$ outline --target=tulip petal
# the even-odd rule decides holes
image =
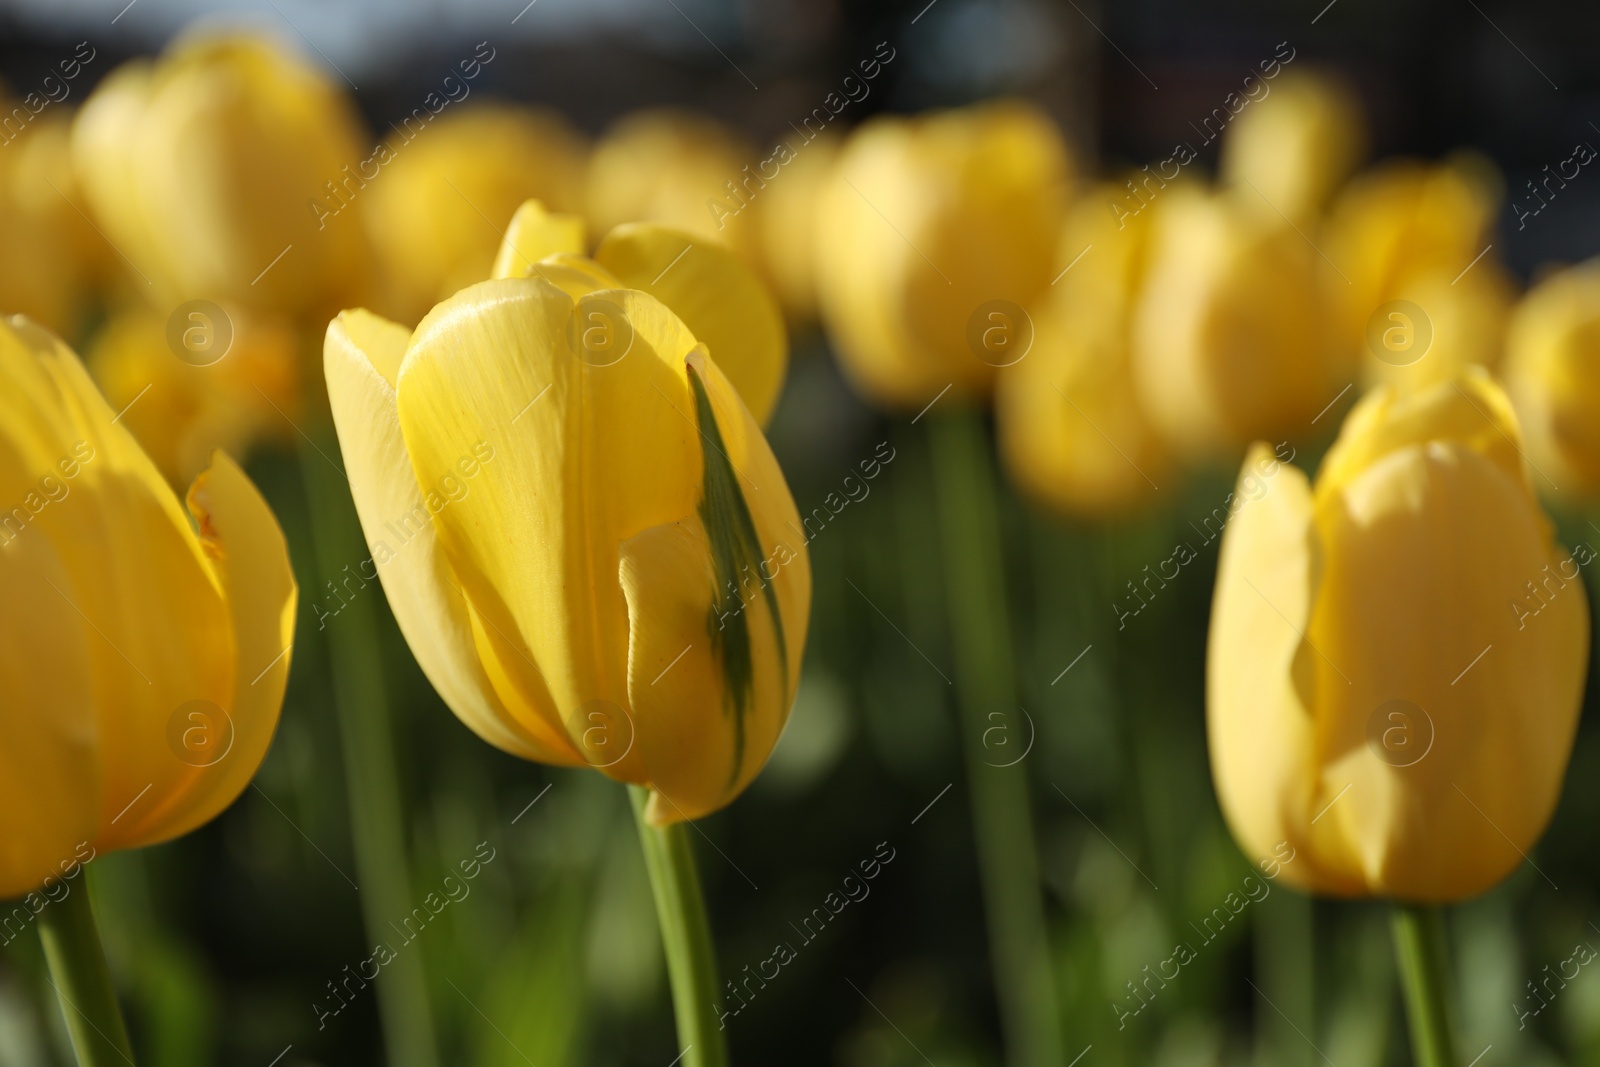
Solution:
[[[1352,784],[1340,818],[1357,847],[1370,893],[1438,903],[1475,895],[1496,883],[1522,862],[1554,812],[1576,728],[1588,649],[1588,609],[1578,567],[1553,541],[1521,470],[1461,439],[1436,440],[1394,448],[1347,482],[1318,497],[1316,524],[1326,549],[1322,593],[1308,633],[1348,678],[1320,676],[1319,745],[1330,775]],[[1404,761],[1380,758],[1366,733],[1373,718],[1396,701],[1405,701],[1417,737],[1432,744]]]
[[[143,821],[188,787],[196,772],[171,745],[169,727],[194,700],[225,708],[232,700],[233,632],[227,606],[203,556],[201,546],[175,494],[99,394],[74,354],[54,336],[25,320],[14,320],[0,328],[0,499],[17,501],[28,517],[22,535],[48,538],[60,558],[67,582],[55,591],[92,630],[88,651],[101,752],[111,754],[102,771],[102,845],[114,848],[140,836]]]
[[[765,425],[775,407],[785,375],[788,356],[787,334],[779,306],[759,277],[738,255],[716,242],[656,223],[629,223],[612,230],[601,242],[594,258],[619,278],[624,286],[649,293],[673,310],[699,342],[704,343],[761,425]]]
[[[478,658],[473,613],[443,552],[431,518],[431,506],[447,499],[436,492],[425,496],[415,476],[400,425],[395,388],[410,332],[370,312],[346,311],[329,325],[325,346],[325,366],[330,402],[356,507],[391,609],[420,666],[444,701],[462,721],[488,742],[512,754],[551,763],[574,762],[564,734],[546,719],[515,717],[501,700]],[[474,480],[457,468],[450,475],[471,490]],[[468,452],[467,467],[481,478],[477,456]]]
[[[536,276],[554,285],[575,301],[598,290],[623,288],[622,284],[616,277],[592,260],[580,255],[568,253],[558,253],[548,257],[534,265],[524,276]]]
[[[585,245],[584,221],[579,216],[548,212],[540,201],[531,199],[524,202],[514,214],[495,257],[491,278],[525,277],[533,272],[536,263],[556,253],[583,253]]]
[[[185,786],[145,809],[116,838],[118,847],[138,847],[172,839],[208,822],[231,804],[250,782],[266,754],[278,721],[290,666],[297,591],[284,537],[269,506],[240,467],[227,454],[218,451],[190,488],[187,502],[198,526],[201,544],[229,611],[235,645],[233,693],[220,722],[214,715],[191,712],[179,743],[197,766]],[[227,746],[209,751],[203,746]]]
[[[398,392],[400,422],[418,481],[436,486],[479,443],[492,447],[494,456],[470,492],[433,515],[442,545],[469,599],[485,620],[479,654],[498,659],[505,680],[518,680],[518,690],[547,692],[543,713],[572,732],[585,708],[597,701],[626,706],[628,612],[617,580],[618,548],[629,536],[692,511],[700,449],[681,359],[696,342],[671,312],[647,294],[615,289],[593,293],[576,302],[541,278],[496,280],[469,287],[438,306],[418,328],[405,359]],[[644,780],[636,755],[606,771],[631,782]],[[523,698],[500,691],[508,706]]]
[[[28,608],[0,613],[0,677],[7,679],[6,709],[0,717],[0,900],[17,897],[40,887],[48,876],[61,874],[61,865],[74,856],[76,845],[96,840],[100,818],[99,771],[88,643],[99,639],[58,591],[70,584],[50,541],[35,530],[13,534],[8,527],[0,536],[0,603]],[[57,783],[72,783],[73,788],[61,789]]]
[[[698,347],[687,359],[697,418],[704,440],[699,518],[649,529],[623,545],[621,578],[630,613],[630,696],[637,723],[638,744],[654,790],[646,816],[657,825],[699,817],[723,806],[747,786],[764,765],[785,726],[797,686],[810,602],[809,559],[792,500],[783,488],[782,475],[754,420],[716,364]]]
[[[1240,845],[1253,861],[1275,855],[1279,842],[1287,842],[1296,858],[1282,868],[1288,883],[1330,891],[1335,885],[1358,892],[1361,882],[1338,863],[1343,838],[1327,833],[1333,824],[1314,826],[1312,820],[1344,784],[1329,786],[1315,771],[1314,679],[1327,667],[1305,637],[1317,580],[1312,534],[1312,493],[1305,475],[1297,468],[1277,462],[1268,446],[1258,443],[1248,453],[1234,497],[1240,506],[1228,521],[1221,544],[1208,647],[1208,737],[1213,777],[1224,813]]]

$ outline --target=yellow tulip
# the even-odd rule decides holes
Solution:
[[[745,212],[729,190],[730,184],[742,196],[750,195],[758,178],[746,186],[746,168],[754,168],[759,159],[754,147],[724,124],[705,116],[664,107],[629,113],[610,127],[595,146],[588,173],[588,220],[597,233],[628,223],[644,221],[661,223],[728,245],[753,264],[760,258],[753,213]]]
[[[1326,74],[1287,69],[1268,85],[1267,95],[1245,109],[1228,129],[1221,148],[1220,175],[1223,183],[1260,196],[1299,225],[1312,224],[1365,153],[1366,131],[1359,103],[1343,82]]]
[[[156,305],[203,297],[293,315],[339,306],[363,289],[369,257],[355,213],[317,207],[354,183],[344,168],[355,168],[363,158],[354,111],[342,91],[314,68],[263,38],[201,36],[180,41],[159,61],[134,60],[114,70],[87,100],[74,126],[73,155],[90,210]]]
[[[996,388],[996,415],[1001,452],[1011,473],[1027,493],[1062,512],[1093,517],[1115,514],[1153,503],[1156,490],[1168,479],[1171,456],[1140,405],[1133,383],[1129,344],[1135,298],[1142,284],[1153,214],[1160,206],[1119,222],[1108,206],[1126,195],[1122,187],[1107,183],[1090,190],[1071,210],[1061,236],[1058,260],[1070,266],[1040,303],[1033,346],[1023,359],[1001,373]]]
[[[0,899],[36,889],[88,846],[97,852],[140,847],[177,837],[210,820],[234,800],[254,775],[275,729],[288,671],[296,592],[283,538],[267,505],[239,468],[221,452],[188,491],[188,512],[94,387],[72,351],[47,331],[20,317],[0,322],[0,596],[10,606],[0,644],[0,672],[9,693],[0,720]]]
[[[346,311],[330,325],[324,354],[329,393],[358,512],[397,621],[424,671],[459,718],[488,742],[524,758],[559,765],[590,764],[614,779],[650,786],[649,820],[659,825],[702,816],[728,804],[758,774],[784,726],[797,685],[809,614],[810,565],[795,505],[755,417],[691,323],[725,332],[747,314],[734,284],[743,265],[724,249],[657,226],[627,227],[608,236],[595,261],[580,256],[582,225],[529,204],[517,213],[491,280],[463,289],[436,307],[413,332],[364,311]],[[680,317],[669,304],[678,286],[698,301]]]
[[[1565,493],[1579,495],[1600,494],[1600,260],[1556,272],[1533,289],[1515,310],[1508,331],[1505,373],[1507,387],[1526,428],[1530,460]]]
[[[1333,383],[1317,282],[1316,253],[1303,237],[1249,190],[1211,194],[1182,185],[1159,192],[1147,278],[1134,317],[1134,376],[1146,411],[1173,447],[1190,459],[1242,447],[1254,438],[1278,439],[1300,433],[1340,389]]]
[[[816,274],[822,315],[847,373],[865,393],[880,403],[916,412],[950,385],[959,395],[987,396],[997,370],[1011,355],[989,351],[982,339],[991,324],[1005,332],[1062,267],[1054,259],[1071,176],[1066,151],[1054,123],[1031,106],[1014,101],[906,118],[882,116],[866,122],[848,138],[817,208],[818,243]]]
[[[777,155],[777,159],[787,159],[765,188],[759,188],[754,202],[754,217],[759,233],[762,265],[777,291],[791,322],[804,323],[814,319],[817,313],[817,222],[820,198],[839,150],[838,138],[826,132],[804,142],[799,136],[782,142],[792,156]]]
[[[163,473],[175,484],[185,484],[209,463],[212,452],[218,449],[244,457],[258,441],[293,438],[300,413],[300,374],[295,333],[283,324],[214,306],[194,311],[174,323],[170,317],[140,307],[115,314],[91,343],[86,361],[107,400]]]
[[[1586,547],[1573,557],[1555,543],[1519,451],[1520,431],[1505,394],[1480,369],[1414,394],[1382,387],[1353,408],[1314,485],[1258,444],[1245,464],[1221,548],[1208,651],[1208,729],[1213,777],[1225,815],[1243,851],[1254,858],[1276,857],[1288,882],[1317,893],[1440,903],[1471,897],[1494,885],[1525,860],[1552,815],[1575,736],[1589,648],[1587,603],[1579,567],[1595,557]]]
[[[501,225],[524,200],[534,197],[562,212],[581,210],[586,146],[580,136],[555,112],[476,101],[446,112],[412,142],[390,141],[391,159],[355,201],[361,207],[396,314],[412,322],[450,294],[487,276],[502,237]]]
[[[1490,246],[1501,181],[1488,162],[1462,155],[1440,166],[1401,161],[1388,163],[1352,181],[1335,202],[1320,243],[1330,264],[1323,276],[1333,317],[1334,338],[1350,376],[1414,391],[1448,379],[1470,363],[1492,367],[1498,358],[1514,287]]]

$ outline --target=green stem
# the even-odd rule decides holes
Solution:
[[[394,932],[389,923],[408,915],[413,907],[393,733],[385,694],[375,599],[384,595],[378,582],[360,575],[368,558],[346,482],[323,453],[336,452],[330,441],[320,452],[307,441],[299,456],[308,497],[317,568],[337,588],[342,607],[322,620],[341,742],[362,914],[368,937],[374,943],[388,943]],[[437,1067],[438,1057],[421,947],[397,953],[375,985],[388,1063],[395,1067]],[[320,588],[313,599],[324,600]]]
[[[726,1067],[729,1061],[724,1031],[716,1009],[717,969],[708,918],[686,823],[680,822],[664,828],[650,825],[644,815],[650,792],[639,786],[628,786],[653,892],[668,966],[678,1038],[685,1047],[681,1061],[684,1067]]]
[[[1459,1062],[1450,1026],[1448,1003],[1449,989],[1444,924],[1438,907],[1395,903],[1392,918],[1393,938],[1410,1026],[1414,1057],[1417,1067],[1458,1067]]]
[[[81,882],[64,897],[48,904],[38,915],[38,928],[54,987],[58,996],[79,1067],[119,1067],[134,1064],[131,1046],[106,963],[89,896],[87,870]]]
[[[996,766],[1011,759],[981,742],[998,723],[1012,727],[1004,753],[1022,750],[1028,733],[1019,715],[1000,544],[995,475],[981,418],[969,409],[934,417],[929,433],[937,491],[950,629],[954,644],[958,702],[963,718],[963,744],[997,994],[1009,1063],[1017,1067],[1057,1067],[1065,1061],[1050,946],[1043,905],[1025,765]]]

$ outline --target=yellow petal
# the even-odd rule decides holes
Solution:
[[[653,223],[635,223],[614,228],[602,241],[594,258],[629,288],[647,292],[672,309],[730,379],[759,423],[766,424],[781,390],[788,359],[787,336],[781,312],[767,288],[746,262],[723,246],[684,231]]]
[[[584,256],[570,253],[556,253],[534,264],[524,277],[537,277],[559,288],[575,301],[599,290],[622,288],[621,281],[594,261]]]
[[[493,447],[495,458],[472,491],[433,516],[442,545],[471,602],[487,624],[478,647],[486,662],[493,656],[514,686],[499,693],[510,708],[522,703],[554,724],[571,723],[594,701],[626,706],[628,615],[617,577],[619,545],[637,532],[692,512],[699,442],[681,361],[695,341],[673,314],[645,293],[607,289],[574,302],[556,287],[538,278],[489,281],[463,291],[438,307],[416,330],[398,383],[400,421],[417,480],[433,485],[480,442]],[[634,782],[644,777],[636,754],[607,772]]]
[[[417,481],[400,427],[395,387],[410,332],[366,311],[346,311],[329,325],[324,352],[329,398],[356,507],[378,573],[398,625],[429,680],[452,711],[485,740],[517,756],[555,763],[571,761],[568,745],[542,720],[524,726],[502,703],[478,659],[469,607],[434,531],[427,495]],[[470,451],[462,458],[465,466],[449,471],[450,482],[432,483],[433,503],[448,501],[454,486],[470,492],[483,477],[482,456]]]
[[[100,819],[99,764],[88,643],[99,638],[58,592],[70,583],[50,541],[36,531],[14,530],[9,524],[0,529],[0,603],[29,606],[27,611],[8,611],[0,615],[0,676],[7,680],[6,708],[0,715],[0,900],[17,897],[40,887],[47,877],[62,875],[62,864],[72,859],[79,844],[96,841]]]
[[[179,744],[196,766],[184,787],[155,803],[116,838],[121,848],[148,845],[180,836],[211,820],[235,800],[253,778],[268,749],[278,721],[291,661],[297,591],[284,537],[265,499],[233,460],[219,451],[190,488],[188,501],[209,566],[225,600],[232,626],[234,667],[232,693],[220,721],[206,709],[189,711],[180,722]]]
[[[548,212],[540,201],[531,199],[522,203],[513,216],[494,259],[491,278],[524,277],[532,273],[534,265],[548,256],[558,253],[582,253],[585,249],[584,223],[582,217]]]
[[[55,592],[88,627],[85,647],[103,762],[100,845],[114,848],[142,838],[148,820],[189,788],[195,769],[172,751],[168,730],[181,708],[196,700],[227,708],[234,697],[234,623],[177,497],[95,389],[74,355],[57,338],[25,321],[15,320],[0,331],[0,499],[18,501],[25,512],[8,512],[24,536],[48,539],[59,556],[65,583]]]
[[[1304,637],[1319,583],[1310,486],[1301,470],[1278,462],[1265,444],[1251,447],[1228,507],[1233,513],[1223,530],[1207,652],[1208,739],[1213,777],[1224,814],[1240,846],[1253,862],[1293,855],[1282,871],[1290,884],[1331,893],[1360,891],[1362,884],[1344,850],[1344,838],[1330,833],[1333,819],[1311,821],[1336,795],[1344,783],[1329,785],[1317,771],[1316,677],[1328,667]]]
[[[1437,439],[1390,450],[1360,474],[1318,499],[1316,521],[1327,561],[1308,635],[1344,675],[1323,671],[1318,689],[1321,756],[1329,780],[1354,783],[1338,808],[1338,821],[1358,852],[1369,893],[1441,903],[1473,896],[1502,880],[1532,849],[1554,810],[1576,728],[1588,649],[1588,609],[1577,567],[1556,544],[1523,479],[1461,441]],[[1369,744],[1369,723],[1392,701],[1406,701],[1432,736],[1432,747],[1414,763],[1394,767]]]
[[[811,583],[808,555],[793,502],[765,439],[725,376],[699,347],[688,358],[697,419],[703,437],[701,501],[696,515],[645,530],[623,545],[620,575],[630,617],[629,687],[640,750],[654,792],[646,815],[657,825],[699,817],[725,805],[759,774],[781,733],[795,696],[808,621]]]

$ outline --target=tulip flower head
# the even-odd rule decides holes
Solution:
[[[92,214],[138,278],[138,286],[163,308],[188,299],[227,301],[287,315],[308,314],[360,292],[368,253],[359,221],[349,215],[322,219],[315,208],[363,157],[354,110],[342,92],[313,67],[264,37],[200,35],[179,40],[159,61],[133,60],[114,70],[87,100],[73,128],[73,156]]]
[[[1318,893],[1441,903],[1469,898],[1494,886],[1525,860],[1552,816],[1574,740],[1589,650],[1589,614],[1578,559],[1555,543],[1520,452],[1521,433],[1504,392],[1479,370],[1416,393],[1381,388],[1353,408],[1313,487],[1297,468],[1276,465],[1261,444],[1247,460],[1221,549],[1208,648],[1208,732],[1213,777],[1224,813],[1241,848],[1252,857],[1293,854],[1282,871],[1290,883]]]
[[[1130,348],[1133,310],[1143,279],[1152,221],[1161,202],[1119,223],[1106,206],[1123,195],[1120,187],[1107,183],[1088,191],[1070,212],[1061,236],[1059,258],[1066,263],[1082,256],[1082,266],[1063,274],[1036,315],[1037,331],[1030,355],[1000,375],[996,388],[996,414],[1002,454],[1012,475],[1030,495],[1061,512],[1092,517],[1114,515],[1153,503],[1173,464],[1169,449],[1144,412],[1134,387]]]
[[[1298,232],[1250,190],[1209,193],[1188,186],[1163,191],[1164,202],[1155,220],[1147,279],[1134,317],[1134,375],[1145,410],[1175,450],[1187,460],[1232,451],[1257,438],[1279,439],[1301,432],[1341,388],[1333,380],[1317,282],[1316,253]]]
[[[862,124],[847,140],[818,204],[817,284],[822,315],[848,376],[869,398],[914,413],[948,387],[966,396],[987,397],[999,367],[1013,365],[1026,356],[1033,331],[1025,311],[1062,267],[1054,261],[1071,178],[1067,151],[1050,118],[1020,102],[1001,102],[911,118],[878,116]]]
[[[1261,197],[1300,226],[1314,225],[1337,189],[1366,153],[1366,129],[1359,105],[1349,88],[1332,75],[1295,69],[1282,71],[1263,98],[1249,106],[1229,128],[1221,149],[1220,176],[1223,183]]]
[[[240,469],[220,451],[188,491],[188,512],[94,386],[73,352],[47,331],[21,317],[0,322],[0,596],[10,605],[0,646],[0,671],[9,697],[0,713],[0,899],[30,892],[83,853],[142,847],[182,835],[215,817],[246,787],[264,756],[276,725],[289,668],[296,590],[282,534],[265,502]]]
[[[642,224],[608,234],[593,260],[582,256],[582,223],[529,204],[517,213],[491,280],[463,289],[433,309],[413,333],[364,311],[345,312],[330,325],[325,352],[330,397],[360,519],[395,615],[422,667],[453,712],[483,738],[514,755],[556,765],[589,764],[613,778],[652,787],[649,817],[658,824],[700,817],[729,803],[758,774],[785,724],[797,684],[809,610],[810,568],[797,513],[779,468],[723,351],[771,404],[771,368],[755,373],[754,364],[775,354],[761,320],[776,307],[766,294],[764,310],[722,304],[760,284],[730,251],[679,232]]]
[[[1505,376],[1511,397],[1527,429],[1529,457],[1562,493],[1591,497],[1600,493],[1600,261],[1592,261],[1555,273],[1536,286],[1517,307],[1508,330]]]
[[[1333,204],[1320,244],[1326,254],[1323,279],[1342,367],[1368,381],[1416,391],[1450,378],[1468,364],[1493,367],[1499,357],[1514,286],[1491,246],[1493,221],[1499,205],[1501,179],[1489,162],[1462,154],[1436,166],[1409,161],[1390,162],[1352,180]]]

